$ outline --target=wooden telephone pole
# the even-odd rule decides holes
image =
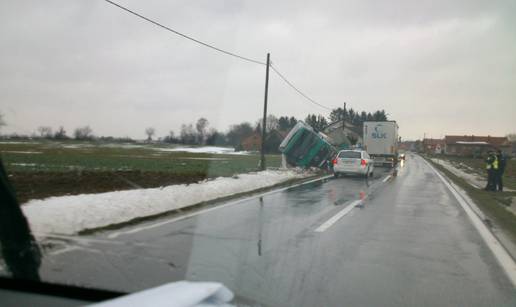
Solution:
[[[268,53],[267,52],[266,71],[265,87],[264,104],[263,118],[262,127],[261,150],[261,160],[260,162],[261,170],[266,170],[265,151],[266,129],[267,108],[268,94],[269,73],[270,61],[270,54]]]

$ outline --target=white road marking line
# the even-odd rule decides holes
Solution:
[[[382,181],[384,183],[388,181],[391,177],[391,175],[389,175],[385,177]]]
[[[83,248],[81,248],[76,246],[72,246],[70,247],[66,247],[62,249],[61,249],[48,253],[49,255],[54,256],[65,253],[76,250],[79,250]]]
[[[429,162],[423,159],[427,164],[437,175],[440,179],[451,192],[464,210],[474,226],[501,266],[512,283],[515,288],[516,286],[516,264],[512,258],[501,244],[481,220],[474,212],[471,207],[462,195],[453,187],[450,184]]]
[[[100,244],[110,244],[125,245],[125,242],[114,242],[110,240],[103,239],[87,238],[75,235],[68,235],[48,233],[32,233],[37,239],[39,241],[47,239],[51,240],[53,239],[58,240],[71,241],[79,243],[86,245],[90,245],[91,243]]]
[[[176,222],[181,220],[186,219],[215,210],[220,209],[253,199],[276,193],[307,184],[328,179],[333,177],[333,175],[329,175],[323,177],[286,187],[263,193],[243,198],[232,202],[201,210],[188,214],[181,216],[157,223],[150,225],[138,227],[129,230],[116,232],[108,235],[108,238],[113,239],[119,237],[120,235],[131,234],[150,229],[162,226],[167,224]]]
[[[362,200],[355,200],[350,204],[336,214],[325,222],[315,229],[315,232],[324,232],[334,224],[340,219],[347,214],[352,211],[355,206],[362,202]]]

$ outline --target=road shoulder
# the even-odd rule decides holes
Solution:
[[[176,215],[191,214],[206,207],[214,207],[224,202],[249,196],[273,191],[310,181],[319,180],[326,177],[321,173],[291,170],[268,170],[263,172],[240,174],[231,178],[221,178],[190,185],[176,185],[155,189],[139,189],[135,190],[52,198],[32,202],[23,207],[24,213],[27,217],[34,233],[41,235],[48,234],[60,234],[64,235],[83,234],[89,234],[101,230],[111,230],[146,221]],[[57,218],[61,221],[58,223],[53,222]]]
[[[495,192],[488,192],[474,187],[462,178],[454,174],[441,165],[425,157],[422,157],[435,169],[448,180],[448,182],[464,199],[474,212],[495,237],[508,253],[514,261],[516,258],[516,216],[501,204],[497,200],[496,195],[492,194]]]

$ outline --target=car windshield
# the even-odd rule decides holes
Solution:
[[[338,157],[340,158],[344,158],[359,159],[361,158],[361,152],[355,151],[343,151],[339,153]]]
[[[0,9],[0,281],[26,281],[130,293],[184,281],[203,286],[210,281],[234,294],[234,299],[224,303],[248,306],[516,306],[516,1],[402,1],[342,0],[308,1],[199,0],[195,1],[77,0],[3,0]],[[0,283],[0,307],[8,304]]]

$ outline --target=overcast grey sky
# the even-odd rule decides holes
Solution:
[[[345,100],[354,109],[370,111],[384,108],[399,123],[401,135],[406,139],[453,134],[505,135],[516,130],[516,1],[431,0],[351,1],[262,1],[218,0],[148,1],[120,0],[122,4],[179,31],[227,50],[264,61],[267,51],[271,53],[273,63],[296,85],[315,100],[330,107],[340,107]],[[171,128],[177,133],[181,124],[194,122],[200,117],[207,117],[212,126],[224,131],[231,124],[247,121],[254,122],[260,117],[263,107],[264,67],[238,60],[200,46],[149,24],[101,0],[78,0],[44,1],[2,0],[0,4],[0,109],[8,124],[1,132],[31,133],[39,126],[64,126],[70,134],[76,126],[91,125],[95,134],[144,138],[144,127],[155,126],[158,136],[165,136]],[[309,112],[329,115],[327,111],[309,103],[290,89],[275,75],[271,73],[269,113],[304,118]]]

